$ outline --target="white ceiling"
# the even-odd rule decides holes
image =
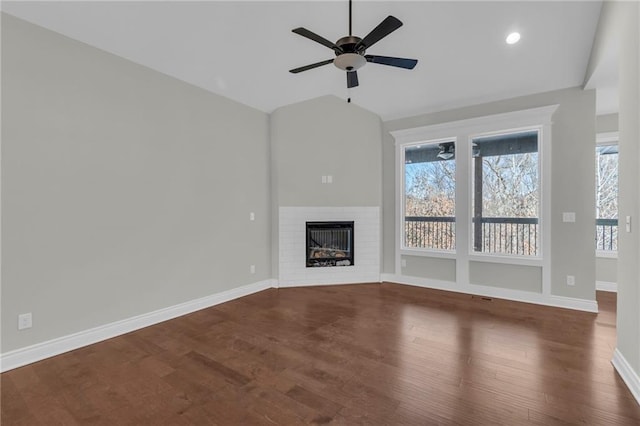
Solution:
[[[330,49],[292,33],[291,29],[302,26],[332,41],[348,33],[348,1],[341,1],[175,2],[2,2],[3,11],[266,112],[270,112],[281,106],[328,94],[348,97],[345,73],[330,65],[294,75],[287,70],[334,57]],[[400,19],[405,25],[368,50],[371,54],[416,58],[420,63],[411,71],[369,63],[359,71],[360,86],[351,90],[353,102],[389,119],[568,87],[582,85],[601,7],[601,1],[498,2],[356,1],[353,5],[353,33],[363,37],[390,13]],[[519,44],[511,46],[504,42],[506,35],[515,29],[523,35]]]

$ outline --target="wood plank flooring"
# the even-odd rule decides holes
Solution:
[[[446,425],[640,425],[640,408],[610,363],[615,345],[615,293],[598,293],[599,315],[386,283],[268,290],[2,374],[1,425],[293,425],[297,424]]]

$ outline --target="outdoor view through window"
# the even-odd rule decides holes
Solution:
[[[470,192],[472,221],[470,240],[471,251],[478,253],[504,255],[539,256],[540,238],[539,226],[540,196],[538,129],[511,133],[478,137],[471,140]],[[456,249],[455,221],[456,163],[456,150],[460,148],[453,139],[404,147],[404,182],[405,186],[404,209],[404,247],[410,249],[424,249],[452,251]]]
[[[405,203],[404,244],[405,248],[424,248],[440,250],[455,250],[455,145],[453,140],[444,142],[410,146],[405,147]]]
[[[473,197],[473,227],[473,249],[477,252],[516,255],[538,256],[539,252],[539,208],[540,202],[538,152],[538,130],[473,139],[473,157],[472,161],[473,175],[472,189]]]
[[[618,146],[615,144],[600,145],[596,147],[596,249],[600,251],[617,251],[618,233]]]

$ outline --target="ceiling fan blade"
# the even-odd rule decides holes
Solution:
[[[335,44],[328,40],[302,27],[291,30],[295,33],[316,42],[325,46],[333,50],[337,53],[343,53],[342,49]]]
[[[359,84],[358,80],[357,71],[348,71],[347,73],[346,71],[347,77],[347,88],[357,87]]]
[[[402,68],[408,69],[412,69],[417,65],[418,60],[414,59],[391,57],[372,55],[365,55],[365,59],[369,62],[397,67]]]
[[[290,70],[289,72],[293,73],[297,73],[301,72],[315,68],[332,63],[334,60],[332,59],[328,59],[330,60],[327,60],[308,65]]]
[[[393,16],[390,15],[386,18],[375,28],[356,45],[356,51],[362,48],[366,49],[370,47],[377,42],[403,25],[402,22]]]

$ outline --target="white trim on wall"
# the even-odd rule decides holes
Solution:
[[[488,297],[492,297],[514,301],[584,311],[594,313],[598,313],[598,305],[596,301],[546,294],[474,284],[462,284],[449,281],[437,280],[425,278],[392,274],[381,274],[381,281],[409,285],[427,288]]]
[[[596,258],[600,258],[617,259],[618,257],[618,252],[616,251],[612,251],[596,250]]]
[[[612,132],[601,132],[596,134],[596,144],[599,145],[617,144],[619,141],[619,133],[618,131],[614,131]]]
[[[197,311],[271,288],[279,288],[278,279],[269,279],[201,298],[108,324],[26,347],[0,354],[0,372],[4,372],[51,357],[93,344]],[[598,302],[559,296],[547,296],[537,293],[471,284],[461,285],[452,282],[391,274],[380,274],[380,282],[389,282],[414,286],[503,299],[598,313]],[[621,366],[618,370],[626,372],[629,364],[618,362]],[[632,375],[630,380],[634,380]]]
[[[611,362],[616,370],[623,380],[638,403],[640,405],[640,378],[619,350],[616,348]]]
[[[511,112],[454,121],[430,125],[407,129],[396,130],[391,132],[396,141],[396,144],[400,144],[423,141],[425,133],[433,135],[428,139],[450,137],[453,129],[467,133],[489,132],[497,129],[505,129],[540,124],[547,122],[551,125],[550,116],[555,112],[559,104],[546,106]]]
[[[470,287],[469,265],[471,261],[486,261],[496,263],[541,266],[542,272],[541,293],[525,293],[517,297],[525,297],[527,302],[544,304],[577,305],[577,309],[597,312],[597,303],[584,305],[581,298],[578,304],[566,300],[558,301],[551,291],[551,145],[552,116],[560,105],[550,105],[542,107],[407,129],[398,130],[390,132],[395,139],[396,151],[396,175],[395,272],[396,276],[402,276],[401,257],[407,251],[402,249],[403,185],[403,147],[411,144],[448,139],[461,143],[469,149],[455,149],[458,153],[456,167],[456,282],[454,288],[446,288],[458,292],[460,288],[477,289],[477,286]],[[472,154],[470,146],[473,137],[486,133],[515,131],[521,129],[535,129],[539,131],[540,215],[539,225],[542,238],[539,256],[534,257],[474,254],[470,246],[471,200],[471,184],[470,161]],[[429,256],[430,251],[424,251],[422,256]],[[511,294],[509,289],[504,289],[507,294]]]
[[[79,332],[5,353],[0,354],[0,372],[4,372],[41,360],[86,346],[181,316],[271,288],[278,286],[276,280],[271,279],[250,284],[151,312]]]
[[[598,281],[597,280],[595,284],[596,286],[596,290],[609,292],[613,292],[617,293],[617,282]]]

